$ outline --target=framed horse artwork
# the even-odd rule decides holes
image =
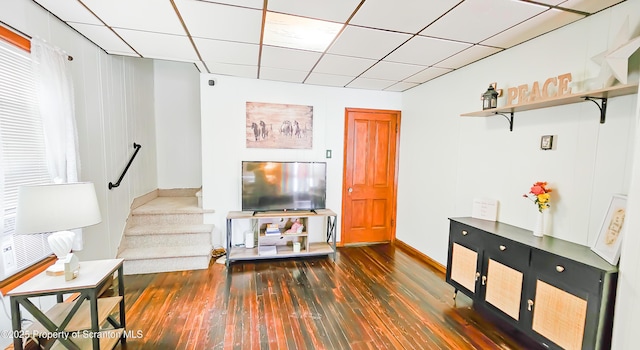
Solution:
[[[279,104],[256,102],[246,102],[246,148],[253,148],[301,149],[312,149],[313,141],[313,106],[296,105],[288,104]]]

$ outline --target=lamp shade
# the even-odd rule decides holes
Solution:
[[[23,186],[19,188],[15,230],[16,234],[25,234],[49,232],[74,229],[93,225],[101,222],[101,215],[93,183],[86,182],[82,183],[52,184],[43,185]]]

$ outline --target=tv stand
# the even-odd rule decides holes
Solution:
[[[262,214],[275,215],[279,213],[292,213],[296,214],[312,213],[316,215],[318,215],[316,209],[305,210],[289,209],[284,209],[280,211],[279,210],[275,211],[253,211],[252,217],[253,216],[257,216],[257,214]]]
[[[313,256],[332,255],[335,262],[337,252],[336,243],[337,214],[330,209],[317,209],[310,211],[297,211],[293,210],[264,212],[238,211],[229,212],[226,219],[227,247],[227,266],[233,261]],[[254,248],[238,247],[232,247],[233,222],[237,220],[250,220],[254,229],[254,241],[258,238]],[[266,224],[273,221],[286,222],[290,225],[283,225],[279,228],[280,232],[266,233]],[[290,233],[286,232],[294,219],[300,219],[304,227],[302,232]],[[323,241],[311,241],[310,233],[319,236],[323,229],[317,226],[324,226],[324,234]],[[300,243],[300,251],[294,251],[293,245],[294,241]],[[326,220],[313,220],[314,218],[323,218]]]

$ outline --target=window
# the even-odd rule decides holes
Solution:
[[[45,146],[41,120],[36,102],[35,86],[32,76],[32,65],[29,52],[0,39],[0,158],[2,169],[0,181],[0,212],[3,216],[3,224],[0,233],[0,280],[28,267],[51,254],[46,238],[47,234],[23,235],[14,235],[17,196],[19,186],[37,184],[50,183],[45,154]]]

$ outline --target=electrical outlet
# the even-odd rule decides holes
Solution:
[[[12,270],[16,269],[16,265],[15,254],[12,243],[6,243],[2,245],[2,255],[3,265],[5,273]]]

